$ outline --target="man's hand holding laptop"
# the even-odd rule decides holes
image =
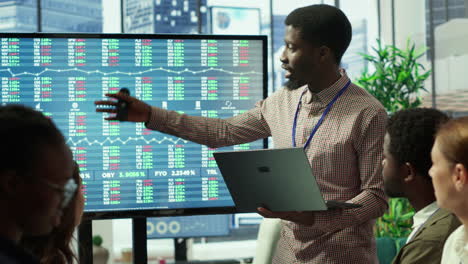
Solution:
[[[258,207],[257,210],[259,214],[266,218],[279,218],[285,220],[294,222],[305,225],[313,225],[314,223],[314,212],[312,211],[297,211],[277,212],[273,212],[263,207]]]

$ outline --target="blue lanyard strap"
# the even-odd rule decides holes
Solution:
[[[303,147],[305,151],[309,144],[310,144],[311,140],[315,134],[322,123],[325,117],[328,113],[333,105],[338,99],[346,90],[349,86],[351,82],[350,79],[346,84],[337,94],[327,106],[321,117],[318,122],[313,129],[307,141]],[[296,143],[295,139],[297,122],[298,114],[302,104],[302,99],[303,95],[308,91],[306,90],[301,94],[294,118],[292,132],[292,143],[293,147],[296,147]]]

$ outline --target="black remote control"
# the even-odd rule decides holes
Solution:
[[[117,103],[117,112],[116,116],[119,121],[126,121],[128,117],[128,102],[123,100],[119,99]],[[129,96],[130,94],[130,92],[128,88],[123,87],[119,91],[119,93],[127,94],[125,95]]]

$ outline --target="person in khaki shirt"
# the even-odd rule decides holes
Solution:
[[[446,115],[435,109],[416,108],[397,112],[391,117],[387,125],[387,131],[384,141],[384,151],[383,170],[385,191],[389,197],[406,197],[417,213],[413,216],[413,229],[408,238],[406,244],[402,247],[393,261],[394,264],[410,263],[414,264],[419,263],[423,264],[440,263],[443,246],[448,237],[460,224],[459,220],[451,213],[438,207],[435,196],[432,182],[428,172],[432,164],[430,154],[437,128],[449,119]]]

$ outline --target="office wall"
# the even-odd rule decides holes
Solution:
[[[459,91],[468,90],[468,88],[464,76],[468,76],[468,31],[466,30],[468,27],[468,18],[462,19],[453,19],[435,28],[435,61],[436,63],[435,68],[437,93],[442,95]]]

